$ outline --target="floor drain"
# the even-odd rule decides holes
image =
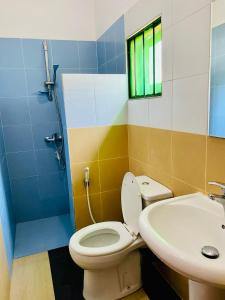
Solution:
[[[215,259],[219,257],[219,252],[215,247],[211,246],[204,246],[201,250],[202,255],[206,257],[211,259]]]

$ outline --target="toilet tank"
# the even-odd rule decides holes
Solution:
[[[172,191],[163,185],[150,178],[146,176],[138,176],[136,177],[138,184],[139,184],[144,208],[153,203],[156,201],[157,201],[173,197],[173,195]]]

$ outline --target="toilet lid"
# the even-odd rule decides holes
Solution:
[[[124,220],[128,227],[130,231],[131,231],[137,235],[139,232],[138,220],[141,212],[142,210],[142,200],[141,195],[140,188],[137,181],[135,176],[131,173],[129,172],[125,174],[122,185],[121,198],[121,203],[123,215]]]

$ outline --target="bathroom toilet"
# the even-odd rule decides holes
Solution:
[[[172,192],[164,186],[146,176],[135,177],[132,173],[128,172],[124,176],[121,193],[121,201],[124,223],[114,221],[102,222],[85,227],[74,234],[70,239],[69,248],[71,256],[75,263],[84,269],[84,284],[83,295],[86,300],[110,300],[119,299],[137,290],[142,286],[141,277],[141,273],[140,254],[138,249],[146,245],[139,234],[138,223],[139,216],[143,208],[155,201],[172,197]]]

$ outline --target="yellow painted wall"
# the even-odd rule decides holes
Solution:
[[[121,221],[122,217],[120,201],[120,192],[122,180],[125,173],[128,169],[128,144],[127,125],[118,125],[114,126],[105,126],[85,128],[72,128],[68,129],[68,137],[73,191],[74,196],[75,218],[77,230],[92,223],[88,211],[85,188],[83,182],[83,169],[88,166],[90,169],[90,193],[91,205],[93,209],[94,216],[98,222],[103,221],[116,220]]]
[[[3,300],[7,300],[9,299],[10,285],[10,276],[9,276],[7,260],[4,243],[2,229],[1,224],[0,226],[0,299]]]

